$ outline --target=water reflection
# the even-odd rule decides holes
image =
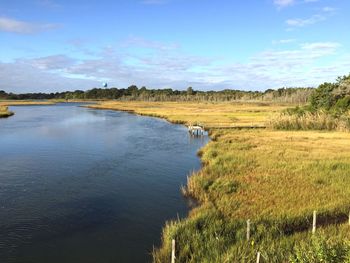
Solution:
[[[121,112],[92,110],[71,105],[64,104],[55,106],[43,106],[11,107],[17,114],[0,122],[0,262],[129,262],[146,262],[150,260],[149,254],[153,245],[159,242],[161,228],[166,220],[186,215],[188,208],[179,190],[179,186],[186,183],[186,177],[190,171],[200,167],[200,162],[195,152],[207,142],[207,137],[190,138],[185,127],[170,124],[163,120],[141,117]]]

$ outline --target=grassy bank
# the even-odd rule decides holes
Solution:
[[[341,223],[348,219],[350,204],[348,197],[350,193],[350,178],[348,174],[350,167],[350,134],[339,132],[252,130],[216,129],[212,128],[210,132],[212,141],[199,152],[204,166],[199,172],[192,174],[189,178],[187,186],[183,188],[184,193],[200,200],[200,206],[192,210],[188,218],[167,223],[163,231],[162,246],[153,252],[154,262],[168,262],[171,252],[171,240],[175,238],[177,246],[177,262],[254,262],[257,251],[262,252],[262,262],[348,262],[350,248],[348,226]],[[140,114],[164,117],[173,122],[186,123],[195,120],[206,125],[219,126],[223,123],[233,125],[244,125],[249,122],[262,126],[270,114],[284,108],[284,105],[228,104],[177,104],[108,102],[94,107],[133,111]],[[318,210],[318,223],[321,227],[315,236],[311,237],[312,214],[314,210]],[[246,219],[252,221],[251,240],[246,242]]]
[[[0,105],[0,118],[4,118],[12,116],[14,113],[10,111],[9,111],[7,106],[4,106]]]
[[[229,103],[207,103],[203,102],[199,103],[189,102],[139,102],[131,101],[127,102],[115,101],[107,101],[99,103],[100,104],[88,106],[92,108],[107,109],[134,112],[143,115],[165,118],[171,122],[176,123],[188,124],[193,123],[202,123],[206,128],[221,127],[231,127],[260,126],[264,126],[267,119],[271,114],[278,112],[291,106],[290,104],[256,103],[239,102]]]

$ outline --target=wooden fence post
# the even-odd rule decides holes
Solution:
[[[315,234],[316,230],[316,220],[317,214],[316,209],[313,213],[313,223],[312,230],[312,234]]]
[[[261,254],[259,251],[257,254],[257,258],[256,262],[259,263],[260,263],[260,258]]]
[[[246,236],[248,242],[250,239],[250,228],[251,222],[250,224],[250,219],[248,219],[247,222],[247,231]]]
[[[171,263],[175,263],[175,241],[173,238],[172,243],[172,250],[171,259]]]

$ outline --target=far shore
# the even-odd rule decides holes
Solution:
[[[39,105],[54,105],[55,103],[54,101],[40,100],[0,100],[0,106],[18,106]]]

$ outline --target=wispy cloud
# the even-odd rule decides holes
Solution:
[[[324,21],[330,17],[330,16],[334,15],[336,10],[335,8],[327,7],[323,7],[319,13],[311,16],[312,17],[306,18],[295,18],[286,20],[286,23],[290,28],[295,27],[304,27],[310,25],[311,25]]]
[[[272,41],[272,44],[276,45],[281,44],[288,44],[296,42],[296,39],[282,39],[280,40],[276,40]]]
[[[317,14],[318,15],[314,15],[308,18],[303,19],[299,18],[290,19],[286,20],[286,24],[291,27],[303,27],[308,25],[312,25],[322,21],[326,20],[327,17],[325,15]]]
[[[0,17],[0,31],[10,32],[14,33],[23,34],[31,34],[49,30],[55,29],[59,26],[57,24],[53,24],[45,23],[47,24],[33,23],[27,22],[14,19],[6,17]]]
[[[131,36],[121,43],[121,46],[125,48],[132,47],[132,46],[145,48],[159,50],[174,50],[180,48],[180,45],[176,43],[163,43],[156,41],[152,41],[139,37]]]
[[[281,46],[255,54],[245,63],[233,62],[227,65],[219,58],[196,56],[188,54],[174,44],[170,44],[171,48],[166,48],[169,44],[152,41],[140,38],[134,38],[123,43],[129,43],[129,45],[108,46],[96,53],[93,58],[77,59],[64,55],[56,55],[31,59],[20,59],[10,63],[0,65],[0,70],[4,70],[6,74],[0,72],[0,76],[5,86],[16,90],[19,86],[17,79],[25,81],[23,75],[27,77],[25,86],[34,87],[39,91],[45,89],[44,85],[60,81],[56,86],[52,86],[54,90],[64,89],[62,83],[66,84],[65,89],[88,89],[106,80],[112,85],[119,87],[125,87],[131,84],[144,85],[154,88],[163,88],[167,87],[179,89],[185,88],[190,85],[198,89],[210,89],[214,90],[230,88],[262,90],[268,88],[275,88],[285,86],[315,86],[325,81],[331,81],[338,75],[347,74],[349,62],[339,60],[338,54],[341,44],[334,42],[314,42],[298,44],[292,48],[286,49]],[[323,59],[327,59],[327,68],[318,66]],[[146,50],[134,53],[136,46]],[[289,40],[284,40],[280,42],[289,42]],[[42,82],[39,78],[45,78]]]
[[[274,0],[274,4],[280,9],[290,6],[292,6],[296,4],[303,4],[319,2],[321,0]]]
[[[295,2],[295,0],[274,0],[274,4],[278,7],[281,8],[293,5]]]
[[[71,66],[75,64],[76,60],[65,55],[52,55],[54,56],[50,56],[38,58],[28,60],[21,60],[21,62],[26,62],[30,64],[34,67],[44,70],[61,70]]]

